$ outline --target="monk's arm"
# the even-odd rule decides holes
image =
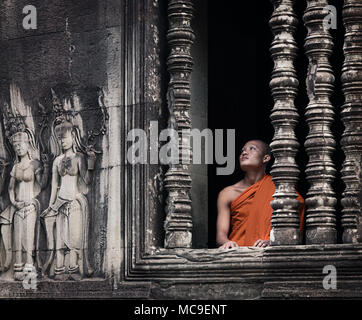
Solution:
[[[231,242],[228,237],[230,225],[230,218],[231,214],[230,211],[230,201],[228,200],[228,196],[227,191],[223,190],[219,194],[217,202],[218,213],[217,222],[217,231],[216,240],[218,245],[221,246],[225,245],[228,247],[236,247],[237,245],[235,242]]]
[[[304,227],[304,223],[305,207],[305,202],[302,196],[298,193],[298,200],[300,203],[300,205],[298,209],[298,212],[300,220],[300,227],[299,225],[301,240],[303,243],[303,237],[304,233],[303,231]]]

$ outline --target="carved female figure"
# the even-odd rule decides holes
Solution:
[[[51,195],[48,209],[42,215],[45,221],[48,239],[48,250],[54,251],[53,243],[55,242],[55,279],[58,280],[80,280],[84,273],[91,275],[93,271],[90,266],[88,258],[88,230],[89,218],[87,198],[85,196],[88,190],[87,186],[91,183],[91,173],[94,168],[95,159],[95,155],[92,151],[87,151],[88,161],[86,165],[85,156],[81,151],[79,129],[64,118],[56,120],[54,128],[54,133],[58,146],[60,146],[61,152],[54,160],[52,170],[52,178]],[[53,258],[53,252],[44,267],[44,271],[49,267]],[[68,260],[65,259],[67,254],[69,254]]]
[[[25,272],[32,272],[34,262],[33,257],[35,246],[35,234],[38,214],[40,207],[38,200],[36,199],[42,188],[46,185],[48,177],[48,165],[46,155],[43,156],[44,166],[44,171],[41,162],[32,157],[32,150],[35,150],[34,136],[28,129],[11,134],[9,139],[13,147],[15,154],[15,163],[10,174],[11,175],[8,189],[11,205],[0,214],[1,233],[6,253],[6,256],[3,271],[9,270],[12,258],[11,251],[15,251],[14,276],[14,280],[22,280]],[[13,238],[11,232],[11,227],[13,223]]]

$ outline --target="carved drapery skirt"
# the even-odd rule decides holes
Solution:
[[[0,225],[10,225],[13,223],[14,213],[16,212],[16,208],[14,206],[10,205],[2,212],[1,211],[0,218]]]
[[[59,208],[58,213],[56,220],[56,249],[80,250],[84,248],[84,214],[81,205],[78,200],[74,200],[65,203]]]
[[[13,229],[14,249],[16,251],[22,251],[31,254],[33,253],[35,246],[35,235],[37,218],[37,214],[39,206],[36,200],[33,203],[19,210],[15,211],[14,216],[14,231]]]
[[[90,264],[88,254],[88,240],[89,220],[88,203],[87,199],[84,195],[79,193],[76,196],[74,200],[69,200],[63,199],[58,196],[55,202],[51,207],[53,213],[46,216],[46,219],[55,219],[55,249],[58,250],[75,250],[77,253],[81,263],[80,266],[80,273],[90,275],[94,272]],[[45,268],[52,263],[53,259],[52,255],[48,261]],[[54,239],[48,239],[48,245],[50,244]],[[49,238],[50,231],[51,230],[47,230],[48,236]]]

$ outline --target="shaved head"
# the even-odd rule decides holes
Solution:
[[[270,144],[268,144],[261,140],[257,140],[260,141],[262,143],[264,152],[264,155],[270,155],[270,156],[272,155],[272,151],[269,145]]]
[[[267,165],[271,159],[271,150],[268,144],[263,141],[259,139],[253,139],[247,141],[244,145],[241,151],[239,159],[241,168],[244,172],[256,170],[263,168],[263,171],[265,171]]]
[[[254,141],[259,143],[262,147],[263,152],[263,156],[267,155],[271,156],[272,154],[272,152],[270,146],[265,142],[259,139],[252,139],[254,140],[249,140],[249,142]]]

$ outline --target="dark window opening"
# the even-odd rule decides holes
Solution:
[[[208,126],[212,129],[236,129],[236,149],[235,170],[234,174],[226,176],[216,175],[216,164],[209,165],[208,172],[208,248],[216,248],[216,221],[217,215],[216,200],[219,192],[225,187],[235,183],[242,178],[242,172],[238,165],[238,158],[242,145],[247,141],[254,138],[258,138],[270,143],[275,133],[269,117],[274,104],[269,86],[273,67],[273,63],[269,50],[273,36],[269,26],[269,21],[273,11],[273,6],[269,0],[259,1],[240,2],[234,1],[230,2],[226,6],[214,1],[208,1]],[[338,17],[338,28],[330,31],[334,39],[334,50],[330,60],[335,76],[335,89],[331,99],[335,114],[332,129],[336,143],[336,150],[333,156],[336,172],[336,176],[333,186],[338,201],[336,209],[337,219],[338,243],[341,243],[341,231],[340,219],[342,207],[340,201],[344,187],[340,173],[345,155],[341,149],[340,142],[344,127],[340,118],[340,108],[344,101],[340,79],[343,60],[343,44],[344,30],[342,22],[342,3],[336,0],[330,2],[337,7]],[[308,157],[304,147],[304,143],[308,132],[308,126],[305,120],[305,108],[308,104],[305,82],[308,64],[308,60],[303,46],[307,32],[302,19],[306,5],[305,1],[298,1],[295,8],[299,23],[295,36],[299,50],[295,65],[300,85],[298,95],[295,101],[295,105],[299,114],[299,122],[295,130],[300,145],[296,160],[300,170],[299,180],[297,189],[305,199],[309,186],[305,173]]]

